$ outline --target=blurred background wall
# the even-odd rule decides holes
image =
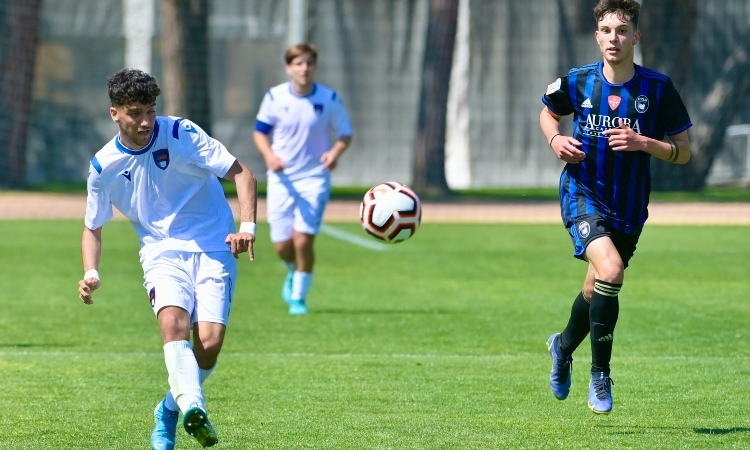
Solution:
[[[451,188],[556,186],[561,167],[539,131],[538,118],[546,86],[569,69],[601,59],[593,35],[595,24],[591,11],[594,0],[203,0],[208,45],[184,48],[187,60],[203,63],[208,81],[208,105],[202,119],[177,110],[206,128],[264,180],[266,167],[250,140],[262,95],[273,85],[285,81],[283,53],[290,42],[306,40],[319,46],[317,81],[335,88],[347,106],[354,126],[354,142],[334,173],[333,184],[365,186],[389,179],[412,183],[421,104],[434,108],[424,88],[435,73],[424,69],[427,61],[448,61],[435,69],[450,76],[444,134],[436,141],[444,155],[445,178]],[[165,0],[0,0],[0,137],[0,187],[84,181],[91,156],[118,132],[108,116],[107,75],[126,66],[148,70],[165,85],[164,30]],[[696,189],[706,184],[747,183],[750,178],[749,152],[750,94],[750,3],[746,0],[643,0],[638,62],[670,74],[688,107],[695,126],[691,132],[698,156],[693,167],[662,167],[654,162],[656,189]],[[432,12],[447,5],[455,12],[454,47],[449,51],[431,44],[428,35]],[[29,102],[23,101],[21,80],[29,79]],[[199,0],[170,0],[178,9]],[[25,130],[25,139],[9,138],[20,129]],[[159,108],[170,100],[160,99]]]

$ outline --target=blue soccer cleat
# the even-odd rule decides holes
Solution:
[[[163,399],[157,405],[154,411],[155,424],[150,441],[152,450],[174,450],[177,425],[179,415],[179,411],[173,411],[167,408]]]
[[[202,407],[195,405],[187,410],[184,414],[183,421],[183,425],[187,433],[194,437],[203,448],[210,447],[218,443],[218,436],[215,430],[209,421],[207,412]]]
[[[307,314],[308,311],[304,300],[289,300],[289,315],[300,315]]]
[[[282,289],[282,299],[288,304],[290,304],[292,300],[291,299],[293,284],[293,273],[291,270],[287,275],[284,282]]]
[[[597,414],[609,414],[613,408],[612,385],[614,384],[609,375],[603,372],[592,373],[592,378],[589,387],[588,404],[590,409]]]
[[[560,333],[555,333],[548,338],[547,343],[547,347],[552,359],[552,367],[550,375],[550,385],[553,395],[559,400],[565,400],[569,394],[572,381],[572,355],[565,355],[560,348]]]

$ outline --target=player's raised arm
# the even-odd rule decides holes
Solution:
[[[248,252],[250,260],[254,261],[254,252],[253,245],[256,234],[257,198],[257,182],[256,178],[250,169],[236,159],[224,178],[234,182],[236,186],[240,212],[240,229],[238,233],[230,234],[225,241],[230,245],[233,255],[237,258],[240,253]]]
[[[82,302],[86,304],[93,304],[92,293],[101,286],[98,269],[101,253],[101,228],[92,230],[87,227],[84,227],[81,240],[82,259],[83,263],[84,275],[83,279],[79,281],[79,297]]]

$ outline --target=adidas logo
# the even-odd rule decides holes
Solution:
[[[599,342],[604,342],[613,341],[613,336],[611,333],[598,339]]]
[[[587,97],[581,105],[582,108],[593,108],[593,106],[590,99],[588,98]]]

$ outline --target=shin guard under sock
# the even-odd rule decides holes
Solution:
[[[590,331],[592,358],[592,372],[603,372],[609,375],[615,326],[619,315],[619,302],[618,295],[622,285],[610,283],[595,279],[595,287],[590,304]]]

